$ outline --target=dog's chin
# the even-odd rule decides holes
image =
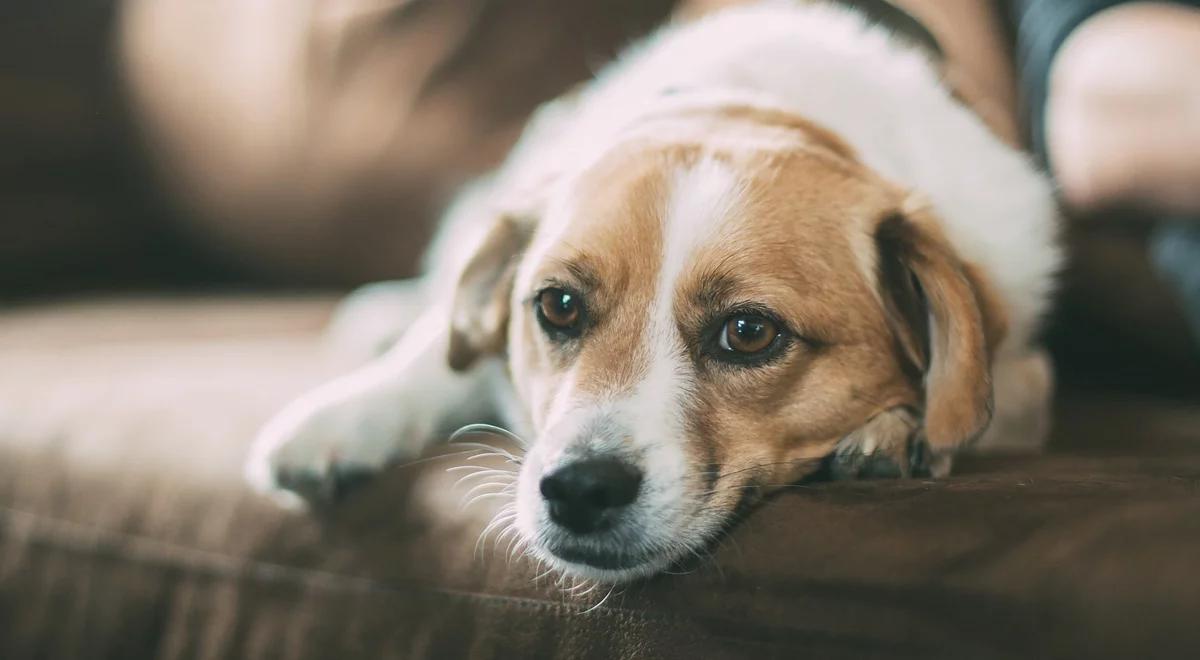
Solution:
[[[535,551],[540,560],[564,574],[574,577],[594,580],[605,583],[622,583],[652,576],[667,568],[680,558],[664,553],[650,553],[637,555],[571,547],[565,544],[552,547],[539,547]]]
[[[532,553],[545,564],[568,576],[608,583],[623,583],[654,576],[672,567],[699,556],[698,549],[707,546],[711,540],[711,534],[683,532],[679,534],[665,537],[656,535],[638,542],[614,540],[604,542],[545,533],[538,535],[539,540],[531,543]]]

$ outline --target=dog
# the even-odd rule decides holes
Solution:
[[[784,484],[821,474],[834,478],[944,476],[960,450],[1037,449],[1046,435],[1053,374],[1035,333],[1050,301],[1060,257],[1053,189],[1027,156],[1002,142],[944,85],[930,50],[837,3],[762,2],[667,26],[629,50],[588,85],[539,109],[504,165],[463,192],[447,213],[425,278],[409,287],[402,309],[419,309],[394,345],[364,366],[297,399],[266,425],[251,451],[246,476],[255,487],[291,504],[335,496],[354,480],[414,456],[464,423],[501,419],[525,443],[511,517],[529,553],[567,574],[614,583],[654,574],[711,542],[750,502]]]

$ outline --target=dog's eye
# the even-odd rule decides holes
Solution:
[[[726,320],[721,329],[718,339],[718,346],[725,351],[746,355],[758,354],[768,349],[774,345],[780,333],[776,323],[770,319],[763,316],[748,314],[734,315]]]
[[[551,288],[543,289],[535,298],[535,307],[538,320],[544,329],[551,332],[573,336],[578,333],[582,314],[582,300],[577,294],[558,288]]]

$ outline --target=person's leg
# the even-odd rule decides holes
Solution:
[[[992,2],[947,2],[943,0],[890,0],[921,22],[937,39],[946,58],[945,71],[948,81],[960,98],[979,115],[1000,138],[1015,146],[1021,141],[1018,127],[1015,77],[1011,60],[1011,52],[1004,29],[1003,18]]]
[[[1179,3],[1157,2],[1133,2],[1102,10],[1076,27],[1062,43],[1049,70],[1048,94],[1044,110],[1044,143],[1047,159],[1061,188],[1063,199],[1073,211],[1084,212],[1115,206],[1129,206],[1177,214],[1200,215],[1200,8]]]

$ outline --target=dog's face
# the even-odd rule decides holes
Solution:
[[[755,494],[812,473],[840,441],[880,414],[900,407],[924,411],[926,433],[935,446],[955,444],[978,431],[987,416],[986,330],[978,293],[926,214],[905,209],[906,194],[868,171],[837,139],[796,119],[728,114],[672,119],[673,139],[653,139],[654,129],[615,146],[583,170],[560,182],[531,236],[524,238],[515,222],[489,239],[482,251],[514,255],[516,267],[504,273],[505,258],[482,257],[463,279],[503,283],[492,296],[463,296],[496,327],[504,325],[511,376],[534,431],[519,478],[516,524],[539,557],[574,574],[614,581],[656,572],[705,545]],[[498,339],[471,338],[460,327],[451,351],[496,347]]]

